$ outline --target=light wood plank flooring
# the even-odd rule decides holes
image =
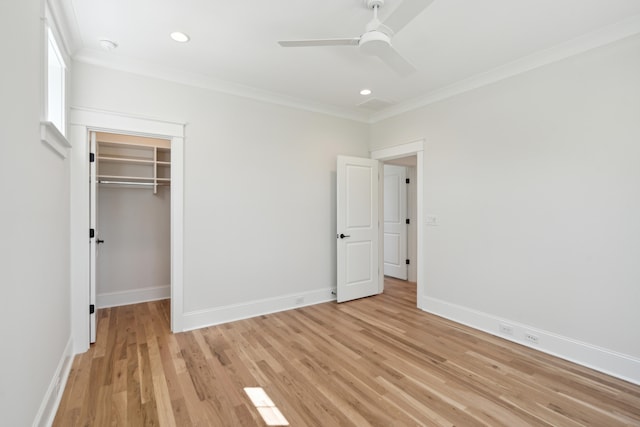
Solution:
[[[471,329],[415,309],[415,284],[388,279],[384,295],[341,304],[327,303],[178,334],[169,333],[169,301],[163,301],[99,310],[97,343],[75,359],[54,426],[261,426],[266,425],[243,391],[244,387],[262,386],[292,426],[585,426],[640,426],[640,387]]]

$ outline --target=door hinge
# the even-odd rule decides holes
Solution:
[[[406,265],[410,265],[410,260],[408,259],[406,259]]]
[[[90,304],[89,309],[89,314],[93,314],[95,311],[95,306],[94,304]]]
[[[94,238],[95,236],[95,229],[92,228],[91,227],[89,232],[90,238]]]
[[[408,178],[406,178],[406,184],[410,184],[410,179]]]
[[[407,218],[405,222],[408,226],[410,223],[410,219]]]
[[[89,159],[90,163],[95,162],[95,154],[93,153],[89,153]]]

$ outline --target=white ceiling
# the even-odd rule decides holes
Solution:
[[[419,69],[410,77],[400,77],[376,58],[363,55],[355,47],[282,48],[277,40],[358,37],[373,14],[361,0],[226,0],[60,0],[62,25],[70,38],[69,49],[74,59],[250,95],[265,99],[271,98],[366,120],[375,109],[378,115],[406,109],[456,90],[462,90],[592,47],[640,32],[640,0],[437,0],[393,38],[394,47]],[[169,33],[178,30],[190,34],[191,42],[180,45],[169,38]],[[101,49],[98,41],[103,38],[111,39],[120,46],[110,53]],[[379,15],[383,20],[402,0],[387,0]],[[379,105],[373,110],[357,106],[369,98]],[[366,98],[358,93],[363,88],[370,88],[374,93]]]

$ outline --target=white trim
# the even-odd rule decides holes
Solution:
[[[171,143],[171,204],[170,209],[171,227],[170,231],[171,249],[171,287],[170,291],[171,301],[171,329],[174,333],[183,331],[183,317],[184,313],[183,298],[183,276],[184,262],[183,258],[184,236],[184,137],[173,136]],[[184,125],[181,132],[184,134]]]
[[[70,64],[71,54],[73,51],[69,43],[75,41],[76,37],[76,34],[72,34],[66,18],[61,1],[57,0],[45,0],[45,19],[48,25],[53,31],[58,47],[61,51],[65,64]]]
[[[71,329],[75,347],[73,353],[80,353],[86,351],[89,347],[89,329],[88,308],[90,296],[89,291],[90,264],[88,231],[90,227],[89,216],[89,148],[87,143],[88,133],[86,126],[74,125],[69,127],[69,136],[74,145],[71,150],[69,159],[70,163],[70,243],[71,250],[70,259],[71,305]]]
[[[335,288],[327,288],[303,293],[290,294],[281,296],[225,306],[211,309],[201,310],[184,313],[184,331],[192,330],[272,313],[294,309],[302,307],[336,300]]]
[[[46,107],[45,105],[46,113],[45,119],[54,123],[60,132],[65,135],[67,131],[67,123],[68,87],[69,72],[68,61],[62,53],[58,39],[53,28],[47,25],[46,34],[46,46],[45,50],[46,66]],[[54,68],[60,71],[60,76],[52,76],[51,72]],[[59,89],[52,93],[52,89],[57,87]],[[60,114],[53,114],[53,111]],[[55,108],[50,107],[55,106]]]
[[[66,141],[60,141],[60,137],[52,131],[46,123],[51,121],[49,110],[49,47],[51,45],[62,68],[61,93],[60,106],[62,118],[61,119],[60,128],[56,129],[61,135],[63,140],[67,131],[67,117],[69,66],[71,61],[65,40],[61,35],[59,29],[55,11],[51,9],[50,1],[44,1],[44,12],[42,18],[42,27],[41,38],[42,44],[40,54],[42,59],[41,66],[41,85],[40,89],[41,109],[41,139],[48,144],[64,158],[68,155],[64,149]],[[53,127],[57,127],[54,123]]]
[[[71,148],[71,144],[52,122],[48,121],[42,121],[40,124],[40,137],[42,142],[47,144],[63,158],[68,157],[68,149]]]
[[[367,123],[369,119],[369,113],[352,108],[337,107],[313,102],[252,87],[226,81],[199,73],[161,67],[141,60],[119,56],[110,53],[85,48],[78,51],[74,57],[75,61],[110,69],[126,72],[209,90],[273,104],[332,116]]]
[[[35,418],[32,425],[36,427],[52,425],[63,394],[73,361],[73,347],[72,338],[70,337],[64,349],[60,359]]]
[[[412,155],[416,153],[424,150],[424,140],[421,139],[416,141],[371,151],[371,158],[383,160],[390,160],[404,157]]]
[[[369,123],[373,123],[417,109],[437,102],[496,82],[582,53],[592,49],[597,48],[640,33],[640,15],[634,15],[624,20],[544,50],[532,54],[483,73],[465,79],[443,88],[435,90],[425,95],[397,104],[371,115]]]
[[[182,303],[183,285],[183,234],[184,164],[184,124],[173,121],[131,116],[127,114],[73,107],[70,116],[71,138],[73,146],[71,161],[71,265],[72,328],[76,354],[89,349],[89,313],[88,309],[89,293],[89,251],[88,238],[89,198],[88,185],[89,181],[88,144],[89,131],[107,131],[134,135],[158,137],[172,140],[171,205],[171,327],[173,332],[181,332],[183,309]]]
[[[431,313],[485,332],[578,364],[630,382],[640,386],[640,359],[603,348],[523,324],[434,298],[425,298],[425,305],[424,310]],[[506,335],[499,332],[499,325],[505,323],[512,327],[514,335]],[[525,332],[536,335],[539,339],[538,344],[532,344],[524,339]]]
[[[170,285],[166,285],[166,286],[154,287],[106,293],[98,294],[96,296],[96,305],[97,309],[134,304],[165,299],[170,298],[170,293],[171,289]]]
[[[126,129],[128,134],[137,135],[152,135],[160,137],[184,137],[184,122],[179,122],[141,116],[132,115],[124,113],[73,106],[72,105],[71,110],[72,116],[69,124],[77,124],[86,126],[98,131],[102,130],[105,131],[121,128]]]
[[[416,151],[417,162],[416,173],[416,182],[417,186],[416,191],[416,205],[417,219],[416,223],[417,243],[416,257],[417,267],[417,307],[424,310],[424,304],[421,304],[420,296],[426,293],[425,277],[424,246],[424,204],[424,150]]]
[[[424,184],[423,178],[425,141],[423,139],[417,141],[377,150],[371,151],[371,158],[383,161],[412,155],[416,154],[416,210],[417,216],[416,220],[417,248],[416,256],[417,270],[417,282],[416,286],[417,298],[417,307],[424,310],[424,306],[421,302],[421,295],[425,293],[424,274],[424,231],[423,204],[424,196],[423,192]],[[379,258],[382,259],[384,248],[382,244],[379,247]],[[380,202],[380,207],[383,202],[383,198],[379,198]],[[382,283],[384,279],[382,275],[380,279]],[[382,234],[382,227],[379,233]],[[384,241],[381,236],[380,241]],[[381,284],[381,290],[383,285]]]

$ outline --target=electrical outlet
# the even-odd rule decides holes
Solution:
[[[300,305],[304,303],[304,297],[300,296],[302,297],[297,297],[295,300],[295,304],[298,305]]]
[[[507,324],[500,324],[499,326],[499,330],[502,334],[509,335],[513,335],[514,331],[512,326]]]
[[[526,341],[536,344],[538,344],[539,340],[539,337],[531,333],[527,332],[525,332],[524,337]]]

